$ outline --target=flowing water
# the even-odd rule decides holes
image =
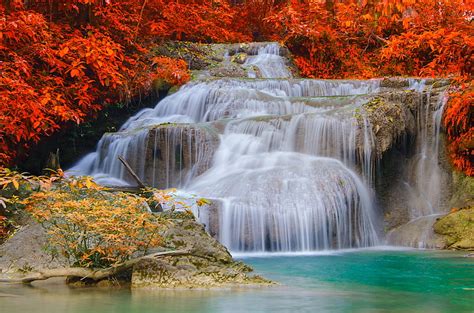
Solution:
[[[381,218],[374,205],[373,183],[375,163],[373,127],[361,112],[361,105],[380,90],[380,80],[359,81],[355,80],[335,81],[295,79],[287,68],[276,44],[269,44],[258,49],[245,63],[250,78],[257,76],[261,79],[213,79],[188,83],[177,92],[162,100],[155,108],[145,109],[129,119],[117,133],[105,134],[98,144],[97,151],[83,158],[70,172],[74,174],[94,176],[98,182],[108,185],[120,185],[134,183],[119,161],[118,156],[125,157],[137,174],[148,184],[162,188],[173,187],[220,201],[219,222],[219,240],[233,251],[308,251],[372,246],[379,242],[379,223]],[[414,202],[422,204],[413,208],[413,218],[434,213],[438,204],[430,202],[437,179],[430,156],[437,147],[437,139],[429,141],[426,127],[421,129],[419,159],[412,165],[415,178],[407,181]],[[423,89],[423,84],[415,80],[408,89]],[[420,114],[420,125],[429,120],[427,107],[425,115]],[[416,180],[428,176],[430,180]],[[435,122],[439,125],[440,113]]]
[[[319,255],[281,256],[250,258],[242,259],[247,263],[252,265],[258,272],[266,277],[279,281],[283,285],[267,288],[219,290],[162,290],[150,291],[144,290],[70,289],[62,285],[46,285],[37,282],[34,287],[27,287],[8,285],[0,285],[0,312],[31,313],[104,313],[111,312],[144,313],[148,312],[165,313],[192,313],[285,312],[392,312],[408,313],[415,312],[454,312],[458,313],[471,312],[474,307],[474,262],[472,258],[464,258],[460,253],[424,251],[393,251],[359,250],[350,252],[319,253]]]
[[[378,232],[381,210],[375,206],[374,183],[377,165],[374,129],[361,106],[382,90],[379,80],[357,81],[331,81],[295,79],[287,68],[276,44],[269,44],[258,49],[243,65],[248,71],[249,79],[225,78],[191,82],[163,100],[155,108],[145,109],[128,120],[117,133],[105,134],[98,145],[97,151],[83,158],[69,173],[94,176],[99,183],[117,185],[134,183],[118,161],[118,156],[124,156],[142,180],[156,187],[178,187],[183,191],[214,199],[220,204],[217,212],[198,215],[202,222],[210,224],[209,214],[218,214],[218,239],[263,276],[278,281],[281,285],[268,288],[217,290],[162,290],[158,291],[132,290],[70,289],[61,284],[45,285],[38,284],[32,288],[0,285],[0,312],[68,312],[73,313],[120,312],[377,312],[472,312],[474,307],[474,259],[463,257],[460,253],[419,250],[380,250],[363,248],[378,244],[381,240]],[[421,102],[416,111],[416,139],[412,156],[405,169],[400,169],[409,205],[410,225],[418,229],[424,223],[420,237],[401,238],[400,244],[423,246],[433,221],[441,211],[439,152],[440,124],[445,98],[430,102],[430,88],[422,80],[412,80],[408,89],[418,93]]]

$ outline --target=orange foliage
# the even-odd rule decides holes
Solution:
[[[115,193],[105,192],[88,178],[83,178],[82,180],[64,181],[50,190],[46,190],[32,195],[26,201],[28,210],[46,228],[50,246],[58,251],[49,251],[54,255],[59,252],[74,266],[97,268],[106,267],[126,261],[133,256],[146,254],[149,248],[159,246],[162,242],[162,238],[159,234],[166,222],[158,216],[149,213],[144,204],[146,200],[140,197],[122,193]]]
[[[429,0],[363,1],[325,1],[307,0],[299,1],[293,0],[286,3],[266,20],[274,26],[273,39],[283,41],[295,55],[295,60],[304,76],[323,78],[372,77],[387,75],[406,75],[425,76],[446,75],[472,72],[474,43],[473,34],[474,30],[469,18],[469,6],[462,0],[451,0],[433,1]]]
[[[295,62],[304,76],[318,78],[367,78],[391,75],[414,76],[441,76],[462,77],[469,85],[473,70],[474,33],[472,1],[462,0],[262,0],[78,0],[50,1],[51,6],[44,5],[45,1],[9,0],[0,7],[0,87],[0,101],[11,104],[0,109],[0,163],[8,164],[18,160],[17,155],[23,155],[28,146],[55,131],[69,121],[80,122],[109,103],[149,92],[153,81],[159,78],[171,84],[183,84],[189,77],[183,61],[153,55],[151,48],[163,40],[186,40],[202,42],[233,42],[253,40],[275,40],[286,44],[294,55]],[[445,124],[449,128],[453,161],[458,168],[467,169],[467,152],[457,153],[470,138],[465,137],[472,125],[461,128],[451,112],[470,110],[469,98],[464,91],[462,97],[456,96],[449,102]],[[461,119],[469,119],[470,115],[459,115]]]
[[[156,70],[157,76],[161,78],[168,83],[174,85],[179,85],[189,80],[190,76],[188,71],[186,62],[182,60],[170,59],[172,58],[160,56],[153,58],[153,64],[158,65]]]
[[[455,92],[451,93],[449,102],[445,112],[444,119],[448,137],[450,142],[448,148],[454,166],[463,171],[470,176],[474,176],[474,128],[473,124],[474,116],[474,87],[471,81],[465,84]]]
[[[11,8],[0,7],[0,103],[9,105],[0,105],[0,164],[6,165],[16,163],[32,144],[49,135],[70,122],[79,123],[92,116],[105,105],[122,100],[127,100],[138,94],[147,94],[151,89],[152,82],[156,79],[162,79],[173,84],[183,84],[190,78],[185,61],[166,58],[154,58],[147,48],[151,43],[151,35],[135,38],[138,19],[128,26],[119,19],[109,21],[105,10],[83,1],[73,2],[68,6],[59,6],[57,14],[60,18],[52,22],[44,12],[37,12],[21,7],[21,2],[12,3]],[[97,15],[86,23],[76,24],[81,18],[80,6],[90,6],[97,9]],[[94,26],[99,21],[99,25],[114,24],[116,28],[107,29],[103,26]],[[125,29],[131,36],[123,37]]]

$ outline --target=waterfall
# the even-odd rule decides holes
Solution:
[[[417,123],[417,136],[415,146],[415,155],[408,166],[408,171],[410,174],[406,182],[410,200],[412,204],[411,217],[413,219],[433,214],[440,213],[441,181],[441,176],[442,172],[439,163],[439,152],[440,138],[441,120],[447,100],[447,95],[443,92],[439,97],[432,108],[432,105],[430,89],[427,89],[426,96],[425,105],[418,105],[416,125]]]
[[[257,67],[261,77],[264,78],[288,78],[292,77],[292,75],[285,64],[280,56],[280,46],[276,43],[271,43],[259,48],[256,54],[247,58],[245,62],[245,66],[248,71],[248,76],[251,78],[256,78],[257,75],[253,67]]]
[[[125,157],[137,174],[148,184],[162,188],[173,187],[202,196],[220,200],[222,204],[219,213],[219,240],[233,251],[300,251],[371,246],[378,243],[377,227],[379,216],[375,211],[372,185],[374,177],[375,141],[372,126],[365,116],[357,116],[365,102],[381,90],[380,80],[316,80],[292,78],[277,44],[271,43],[258,48],[256,53],[248,58],[243,66],[249,69],[258,69],[261,79],[224,78],[190,82],[152,108],[144,109],[128,120],[117,133],[104,135],[94,152],[85,157],[69,171],[75,175],[92,175],[102,184],[120,185],[134,183],[117,160],[118,155]],[[421,161],[429,150],[437,147],[437,143],[419,152]],[[432,188],[422,182],[417,187],[422,193]],[[422,162],[413,165],[422,172],[429,166]],[[204,223],[210,222],[202,217]]]
[[[433,230],[433,225],[439,217],[446,213],[443,212],[442,197],[446,194],[443,183],[443,175],[446,175],[440,165],[440,136],[442,115],[448,99],[446,91],[440,92],[436,99],[432,99],[432,85],[426,85],[424,80],[416,81],[412,80],[409,88],[420,93],[419,103],[415,112],[416,135],[413,152],[408,159],[402,175],[404,188],[403,189],[404,199],[408,208],[408,222],[394,229],[387,234],[387,240],[390,244],[410,246],[418,248],[435,248],[441,244]]]

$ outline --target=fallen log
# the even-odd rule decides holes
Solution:
[[[29,284],[32,282],[42,280],[46,280],[50,278],[61,277],[76,277],[82,279],[90,279],[95,281],[99,281],[116,275],[124,271],[129,269],[139,262],[145,259],[150,259],[167,256],[175,256],[192,255],[188,250],[175,250],[173,251],[167,251],[155,253],[132,259],[108,268],[100,269],[94,269],[75,267],[70,267],[51,269],[47,269],[18,278],[6,278],[0,279],[0,282],[7,283],[18,283]]]
[[[146,186],[141,180],[128,163],[122,156],[118,156],[119,161],[123,164],[125,168],[129,173],[132,177],[137,183],[140,188],[146,188]]]

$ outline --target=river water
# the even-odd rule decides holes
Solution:
[[[71,289],[59,283],[37,283],[33,288],[13,285],[0,285],[0,312],[23,313],[29,312],[42,313],[87,313],[125,312],[129,313],[166,312],[184,313],[189,312],[274,312],[474,312],[474,259],[463,257],[465,253],[422,250],[401,250],[361,249],[332,252],[321,252],[305,255],[262,255],[250,257],[243,257],[243,261],[253,266],[256,272],[281,283],[277,287],[210,290],[179,290],[155,291],[119,289],[115,290],[91,288],[83,289]]]

